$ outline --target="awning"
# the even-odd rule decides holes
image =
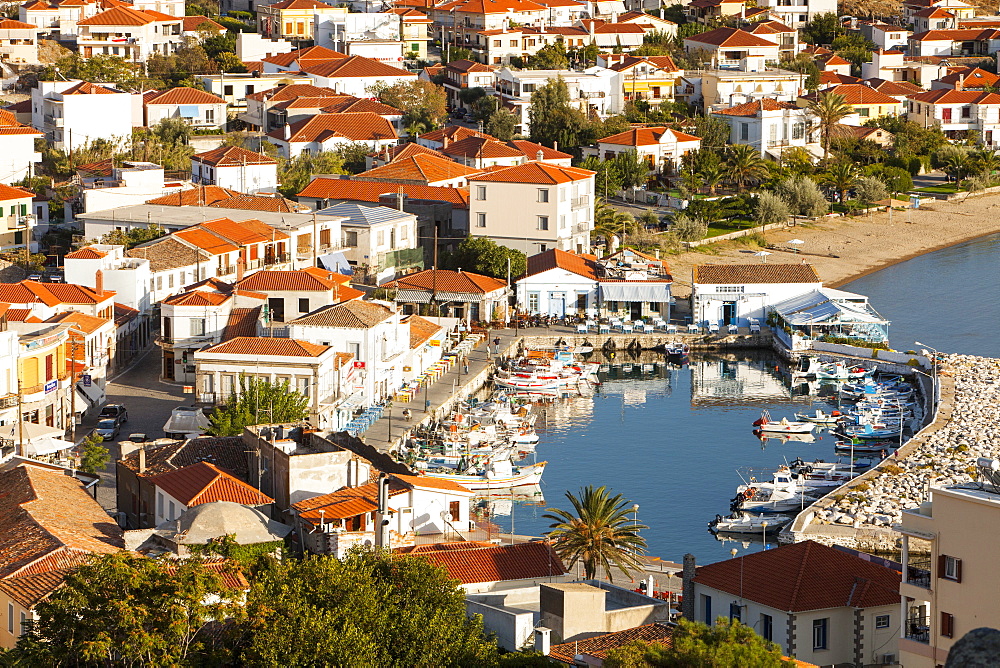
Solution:
[[[412,290],[400,289],[396,291],[396,302],[413,303],[429,303],[430,301],[431,293],[418,290]]]
[[[346,258],[343,252],[335,252],[319,256],[318,259],[326,270],[348,276],[353,275],[353,270]]]
[[[29,422],[24,422],[19,425],[16,423],[0,426],[0,438],[15,441],[19,441],[23,434],[24,443],[30,443],[35,440],[64,435],[64,430]]]
[[[38,456],[51,454],[74,447],[74,443],[66,440],[52,437],[43,437],[25,445],[25,454],[29,456]]]
[[[626,281],[611,283],[599,283],[602,299],[606,301],[645,302],[651,302],[658,303],[669,302],[670,298],[669,284],[660,282],[633,282]]]
[[[850,324],[857,323],[889,324],[884,318],[868,305],[867,298],[862,295],[828,288],[822,288],[789,299],[774,305],[774,310],[788,323],[793,326]]]
[[[179,113],[181,117],[186,118],[196,118],[200,115],[199,111],[199,107],[196,105],[179,105]]]

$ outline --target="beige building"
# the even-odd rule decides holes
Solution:
[[[0,20],[0,57],[6,63],[33,64],[38,63],[37,37],[39,29],[33,24],[11,19]]]
[[[901,523],[894,528],[902,535],[903,580],[900,586],[899,613],[905,618],[899,641],[900,662],[908,668],[934,668],[944,663],[953,644],[971,630],[981,627],[1000,628],[1000,612],[995,593],[998,578],[995,566],[1000,543],[1000,535],[983,527],[993,527],[1000,517],[1000,496],[995,485],[970,483],[943,488],[931,488],[930,499],[919,507],[903,511]],[[995,477],[997,460],[979,459]]]
[[[532,255],[553,248],[587,254],[590,249],[590,232],[594,224],[594,172],[574,167],[565,167],[534,161],[521,165],[498,169],[469,177],[470,195],[469,234],[474,237],[487,236],[499,243]],[[519,204],[511,208],[512,202]]]

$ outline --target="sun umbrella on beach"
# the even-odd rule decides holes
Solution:
[[[762,262],[766,262],[766,257],[772,255],[772,253],[765,251],[761,250],[753,254],[756,256],[762,258]]]
[[[802,240],[798,238],[787,241],[787,243],[796,245],[800,245],[806,243]]]

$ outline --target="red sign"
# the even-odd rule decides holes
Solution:
[[[352,366],[356,369],[364,369],[365,367],[365,363],[360,361],[355,361]]]

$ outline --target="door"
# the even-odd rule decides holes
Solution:
[[[630,316],[632,320],[636,320],[641,319],[642,315],[642,302],[629,302]]]
[[[736,302],[726,302],[723,306],[723,322],[719,323],[724,325],[729,324],[736,324]]]
[[[164,351],[163,356],[163,376],[165,380],[174,380],[174,353],[171,351]]]
[[[550,298],[550,302],[549,309],[552,316],[559,317],[563,317],[565,314],[565,295],[561,293],[559,294],[553,294]]]

